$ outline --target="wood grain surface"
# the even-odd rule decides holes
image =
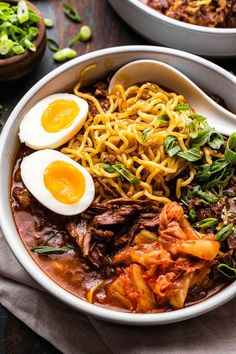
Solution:
[[[87,43],[78,43],[74,46],[79,55],[95,50],[113,46],[137,44],[150,44],[130,29],[114,12],[106,0],[69,0],[65,2],[76,5],[80,12],[84,24],[88,24],[93,29],[93,40]],[[4,308],[0,306],[0,354],[55,354],[59,352],[43,339],[38,336],[12,315]],[[43,76],[58,66],[53,60],[51,51],[47,49],[44,57],[37,70],[25,78],[19,81],[11,83],[0,83],[0,103],[3,107],[1,114],[1,120],[5,121],[16,104],[25,93]],[[46,18],[52,18],[55,23],[54,28],[47,31],[48,37],[57,39],[61,46],[66,46],[68,42],[78,31],[81,25],[70,22],[63,14],[62,5],[64,0],[40,0],[38,1],[32,1],[41,11]],[[217,60],[216,63],[228,70],[236,73],[236,60]]]

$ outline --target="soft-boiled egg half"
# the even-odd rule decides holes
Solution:
[[[38,150],[48,148],[55,149],[70,140],[83,126],[88,113],[88,105],[86,101],[73,94],[61,93],[48,96],[41,100],[27,112],[20,125],[19,137],[20,141],[33,149]]]
[[[39,202],[49,209],[61,215],[75,215],[80,213],[87,209],[93,200],[95,192],[94,182],[91,176],[85,168],[65,155],[55,150],[46,149],[35,152],[30,155],[23,158],[21,165],[21,173],[22,179],[26,187]]]

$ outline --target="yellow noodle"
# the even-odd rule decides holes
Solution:
[[[156,84],[146,83],[140,86],[135,85],[125,89],[120,85],[116,85],[107,97],[109,108],[105,110],[95,95],[79,91],[81,83],[78,83],[74,89],[75,94],[91,103],[96,109],[97,113],[94,117],[89,113],[84,126],[77,135],[68,142],[67,146],[63,148],[62,152],[79,162],[83,166],[92,174],[100,178],[121,197],[135,199],[144,199],[148,198],[163,203],[168,203],[170,195],[170,188],[167,183],[176,178],[176,196],[180,197],[182,188],[191,183],[195,175],[196,171],[189,162],[177,156],[169,157],[163,145],[166,137],[170,135],[176,137],[179,145],[184,152],[189,149],[190,138],[186,130],[186,119],[193,112],[190,107],[188,112],[182,111],[176,111],[176,105],[186,103],[183,96],[175,93],[166,91]],[[103,164],[108,162],[110,157],[114,163],[122,163],[140,182],[133,184],[126,180],[123,180],[118,172],[112,173],[105,170]],[[101,202],[110,197],[96,181],[96,191],[95,202]],[[203,151],[206,162],[211,163],[211,155],[216,156],[216,152],[206,147]],[[167,121],[162,121],[161,116],[169,117]],[[178,178],[183,171],[185,178]],[[145,139],[143,133],[148,130]]]

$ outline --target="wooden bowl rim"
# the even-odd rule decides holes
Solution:
[[[14,65],[19,62],[37,53],[37,50],[40,45],[44,42],[45,38],[45,34],[46,30],[43,17],[41,13],[37,7],[35,5],[28,1],[26,1],[27,5],[39,16],[40,16],[40,20],[37,22],[38,34],[36,38],[33,42],[37,48],[35,53],[28,50],[27,49],[24,53],[7,58],[0,59],[0,67],[8,66],[10,65]],[[17,3],[20,1],[18,0],[9,0],[5,2],[12,3]]]

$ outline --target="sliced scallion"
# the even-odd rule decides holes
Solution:
[[[236,268],[231,267],[226,264],[222,263],[220,264],[219,264],[217,268],[219,272],[223,274],[225,277],[229,278],[233,279],[231,278],[236,278]]]

